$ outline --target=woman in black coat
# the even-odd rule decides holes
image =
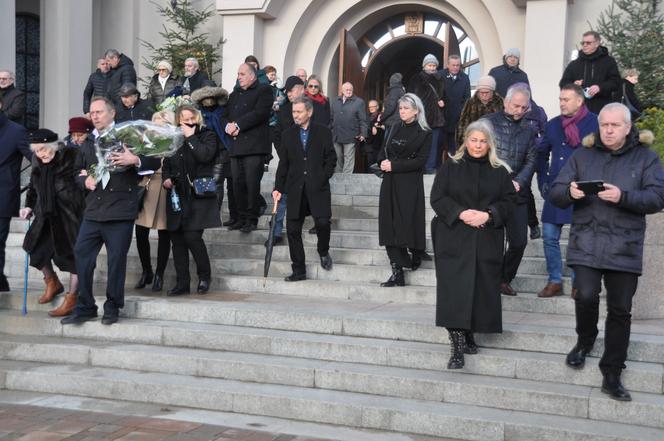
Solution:
[[[464,366],[463,353],[474,354],[478,352],[473,337],[473,332],[491,333],[502,332],[502,313],[499,287],[501,280],[504,240],[503,226],[512,206],[515,193],[508,166],[497,157],[491,125],[484,120],[478,120],[468,126],[464,134],[464,143],[451,160],[444,163],[435,178],[431,193],[431,204],[436,214],[431,225],[436,267],[437,291],[436,326],[446,327],[450,335],[452,353],[447,369],[458,369]]]
[[[41,129],[31,133],[31,149],[34,153],[32,160],[32,170],[24,208],[20,210],[20,217],[24,219],[35,217],[24,239],[23,249],[30,254],[30,265],[42,271],[46,287],[45,291],[38,301],[43,304],[51,302],[56,295],[63,292],[64,288],[53,268],[52,262],[61,270],[70,273],[70,287],[63,303],[57,308],[48,313],[52,316],[67,316],[75,306],[78,288],[78,281],[74,256],[74,248],[85,205],[83,192],[75,181],[77,149],[61,146],[57,143],[57,135],[49,130]]]
[[[217,205],[216,190],[211,189],[204,194],[195,195],[194,186],[197,179],[206,178],[214,183],[214,168],[218,151],[215,132],[202,127],[203,118],[200,112],[194,106],[186,105],[180,107],[176,112],[176,125],[180,126],[185,136],[183,143],[174,156],[165,159],[162,170],[163,186],[169,190],[167,208],[167,227],[170,232],[177,281],[176,286],[166,294],[171,295],[180,295],[189,293],[190,276],[189,271],[189,252],[190,250],[196,263],[199,280],[197,293],[206,293],[209,289],[211,274],[210,260],[202,236],[204,229],[221,226],[220,213]],[[179,197],[179,202],[174,201]]]
[[[424,165],[427,159],[431,145],[431,134],[425,118],[422,102],[415,94],[407,93],[399,101],[399,110],[401,121],[389,130],[390,134],[378,156],[377,162],[384,173],[380,191],[379,204],[379,244],[386,247],[392,268],[392,275],[381,287],[405,286],[403,267],[408,267],[414,270],[418,268],[425,254],[425,203],[423,179]],[[410,248],[412,257],[407,253]]]

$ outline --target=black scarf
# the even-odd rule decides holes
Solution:
[[[51,217],[56,214],[55,205],[55,158],[46,164],[42,164],[40,168],[41,174],[39,182],[39,188],[38,188],[41,207],[41,214],[45,217]]]

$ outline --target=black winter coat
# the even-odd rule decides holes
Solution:
[[[275,125],[273,142],[278,155],[281,156],[281,152],[280,152],[282,141],[281,142],[283,131],[295,125],[292,114],[292,103],[287,100],[282,105],[277,113],[277,124]],[[323,104],[312,100],[313,107],[313,111],[311,119],[312,122],[329,127],[329,103]]]
[[[504,224],[513,206],[515,193],[509,174],[504,167],[493,168],[486,157],[478,159],[466,155],[457,162],[452,160],[446,161],[438,171],[431,192],[431,204],[436,214],[431,225],[436,267],[437,290],[436,325],[451,328],[458,328],[479,332],[502,332],[501,296],[499,286],[501,281],[504,243]],[[470,227],[458,218],[460,213],[467,209],[483,211],[491,210],[493,220],[482,228]]]
[[[487,119],[492,124],[496,140],[496,152],[499,158],[508,164],[512,170],[512,179],[518,182],[521,188],[517,202],[525,202],[526,192],[530,186],[532,178],[537,166],[536,133],[525,118],[515,121],[504,112],[497,112],[482,117]]]
[[[272,90],[269,85],[261,84],[257,80],[245,90],[241,89],[232,92],[222,115],[222,127],[228,122],[234,122],[240,127],[240,133],[234,137],[231,152],[231,157],[237,157],[251,155],[269,155],[272,150],[269,131],[269,121],[271,114],[273,99]]]
[[[400,123],[399,106],[398,101],[405,93],[405,88],[400,84],[396,85],[390,86],[388,90],[384,101],[383,120],[386,127]]]
[[[446,104],[447,100],[445,85],[445,80],[442,75],[438,72],[430,74],[422,70],[411,79],[408,86],[408,91],[417,95],[423,102],[427,122],[431,128],[439,128],[445,126],[445,109],[438,106],[438,101],[443,100]]]
[[[645,215],[661,211],[664,207],[664,173],[658,155],[644,143],[652,143],[652,133],[644,132],[640,138],[637,130],[633,128],[623,147],[614,152],[604,147],[598,135],[590,135],[583,140],[584,147],[576,150],[559,173],[552,186],[549,199],[561,209],[573,205],[573,214],[567,254],[567,266],[581,265],[587,267],[642,274],[643,247],[646,224]],[[574,201],[569,194],[570,181],[599,180],[618,186],[623,194],[617,204],[603,201],[593,194]]]
[[[18,215],[20,204],[20,178],[21,164],[24,157],[30,160],[32,157],[25,128],[17,123],[9,120],[5,113],[0,110],[0,217],[12,217]]]
[[[285,130],[282,135],[282,149],[276,174],[275,189],[281,193],[288,193],[287,208],[287,219],[298,219],[300,215],[302,196],[307,197],[311,215],[315,217],[331,217],[331,196],[329,180],[334,173],[337,159],[333,144],[331,130],[326,126],[312,122],[309,126],[309,131],[306,148],[302,145],[299,126],[293,126]]]
[[[139,156],[141,163],[140,168],[132,167],[124,171],[110,174],[110,179],[104,189],[100,181],[93,192],[85,189],[85,176],[77,176],[76,180],[80,186],[87,193],[85,201],[86,205],[84,219],[98,222],[135,220],[138,214],[138,186],[139,178],[138,171],[157,170],[161,167],[161,159],[143,156]],[[78,154],[75,167],[78,172],[89,169],[98,162],[94,142],[90,137],[78,150]]]
[[[618,95],[617,100],[622,103],[626,105],[627,101],[631,104],[638,113],[632,112],[632,118],[633,120],[639,117],[643,111],[643,107],[635,92],[635,85],[626,79],[622,79],[621,86]]]
[[[444,69],[442,73],[446,83],[446,92],[447,98],[444,109],[446,124],[446,132],[451,133],[455,133],[460,116],[465,104],[471,98],[470,89],[470,81],[468,76],[462,70],[456,75],[456,79],[450,74],[448,69]]]
[[[167,216],[167,230],[174,231],[181,229],[185,231],[194,231],[222,226],[216,197],[202,198],[195,196],[191,183],[197,178],[213,177],[214,173],[215,159],[218,154],[217,138],[214,132],[204,128],[185,140],[174,156],[165,159],[163,164],[162,175],[163,180],[171,179],[180,199],[181,212],[174,212],[170,202],[171,190],[168,191]]]
[[[108,83],[109,73],[104,73],[99,69],[98,69],[90,75],[83,94],[83,114],[88,114],[92,97],[96,97],[99,96],[109,98],[107,81]]]
[[[377,163],[380,164],[385,160],[389,158],[393,171],[384,173],[379,195],[379,245],[384,246],[406,247],[417,250],[422,250],[426,249],[425,234],[425,199],[423,179],[424,166],[428,157],[431,146],[431,132],[423,130],[416,121],[410,124],[399,123],[389,129],[389,136],[378,155]]]
[[[203,72],[199,70],[193,76],[189,78],[189,95],[195,91],[205,86],[215,85],[215,83],[209,79],[207,75]],[[184,85],[188,77],[184,76],[180,77],[179,84],[183,89],[184,94]]]
[[[67,147],[56,152],[55,156],[51,162],[54,176],[54,187],[49,189],[54,197],[55,215],[47,218],[43,214],[43,206],[46,195],[40,193],[43,171],[46,166],[35,156],[33,157],[30,184],[26,197],[25,206],[33,210],[34,219],[24,239],[23,248],[28,254],[34,249],[43,232],[46,221],[50,230],[48,236],[52,242],[55,255],[60,256],[69,256],[74,254],[74,247],[85,207],[83,192],[76,182],[75,177],[78,173],[75,167],[78,150]]]
[[[621,77],[615,59],[608,54],[608,49],[601,45],[595,52],[589,55],[579,52],[579,57],[568,64],[559,83],[560,87],[578,80],[583,80],[581,87],[585,88],[594,85],[598,85],[600,89],[599,93],[593,97],[585,100],[586,105],[591,112],[598,114],[601,109],[607,104],[613,101],[613,96],[619,92]]]
[[[124,104],[118,106],[115,118],[115,123],[123,123],[121,122],[140,120],[151,121],[154,111],[151,101],[145,100],[139,98],[135,105],[130,109],[124,106]]]
[[[156,107],[163,102],[168,95],[179,85],[179,80],[177,76],[170,74],[166,81],[163,90],[159,79],[159,75],[155,74],[152,78],[148,87],[147,100],[151,101],[153,107]]]
[[[488,74],[494,78],[496,82],[496,87],[495,91],[499,93],[503,97],[505,97],[509,88],[514,84],[519,83],[524,83],[529,84],[529,80],[527,75],[519,66],[511,67],[504,61],[502,65],[496,66],[491,69]]]
[[[108,97],[116,103],[116,107],[121,106],[121,99],[119,93],[120,89],[123,84],[130,83],[136,85],[137,83],[137,77],[133,62],[130,58],[121,53],[119,62],[116,68],[110,70],[107,85],[107,91]]]
[[[26,98],[24,93],[18,89],[13,84],[4,89],[0,89],[0,96],[3,102],[2,109],[10,120],[22,125],[25,123],[24,119],[26,108]]]

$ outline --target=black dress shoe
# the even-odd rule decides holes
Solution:
[[[311,227],[313,228],[309,229],[308,233],[311,234],[317,234],[317,230],[316,227]]]
[[[285,242],[283,236],[273,237],[273,246],[278,246],[285,245]],[[268,245],[268,241],[266,240],[264,244],[265,247],[269,246]]]
[[[7,278],[6,277],[4,274],[0,274],[0,292],[8,292],[11,290],[10,289]]]
[[[324,256],[320,256],[320,258],[321,266],[324,270],[329,271],[333,268],[333,261],[330,255],[328,254]]]
[[[420,257],[418,254],[413,254],[411,262],[411,270],[413,271],[417,270],[421,265],[422,261],[421,255]]]
[[[101,323],[104,325],[111,325],[117,322],[118,322],[118,315],[114,315],[104,315],[101,320]]]
[[[241,232],[244,233],[249,233],[257,229],[257,227],[255,224],[251,223],[245,223],[240,229]]]
[[[142,289],[153,281],[153,275],[152,271],[146,272],[144,270],[141,277],[134,287],[136,289]]]
[[[187,287],[179,287],[177,286],[167,292],[167,296],[176,296],[188,294],[190,293],[190,289]]]
[[[532,240],[539,239],[541,236],[541,228],[537,225],[530,228],[530,239]]]
[[[162,290],[163,288],[163,276],[158,274],[155,274],[152,286],[152,291],[154,292],[158,292]]]
[[[222,225],[226,227],[236,224],[238,222],[234,219],[229,219],[229,220],[225,222],[224,221]]]
[[[620,401],[631,401],[632,399],[630,394],[624,387],[621,383],[619,375],[611,374],[605,374],[603,380],[601,391],[604,393],[609,395],[612,399]]]
[[[581,345],[577,343],[573,349],[569,352],[566,358],[566,364],[570,367],[576,369],[580,369],[584,366],[587,354],[592,350],[592,348],[588,348]]]
[[[294,282],[299,281],[306,280],[306,273],[298,274],[297,274],[294,273],[284,278],[286,279],[283,279],[287,282]]]
[[[238,230],[242,228],[244,224],[242,222],[238,221],[237,221],[234,223],[229,225],[228,228],[230,230]]]
[[[71,315],[67,316],[62,319],[61,319],[60,323],[64,325],[71,324],[81,324],[87,321],[93,320],[97,318],[97,314],[86,316],[71,314]]]
[[[517,292],[513,289],[509,283],[505,282],[504,282],[500,284],[500,290],[501,294],[509,296],[516,296]]]
[[[208,292],[209,291],[210,283],[208,280],[200,280],[197,289],[197,293],[202,294],[204,294]]]
[[[418,254],[422,261],[432,261],[432,257],[427,253],[424,251],[422,251],[418,253]]]

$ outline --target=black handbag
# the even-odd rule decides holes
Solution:
[[[379,178],[383,178],[384,173],[383,170],[380,169],[380,165],[378,163],[374,163],[369,166],[369,171]]]
[[[216,197],[217,187],[217,183],[215,177],[203,177],[199,178],[195,178],[193,181],[189,179],[194,192],[194,195],[199,198],[211,198]]]

